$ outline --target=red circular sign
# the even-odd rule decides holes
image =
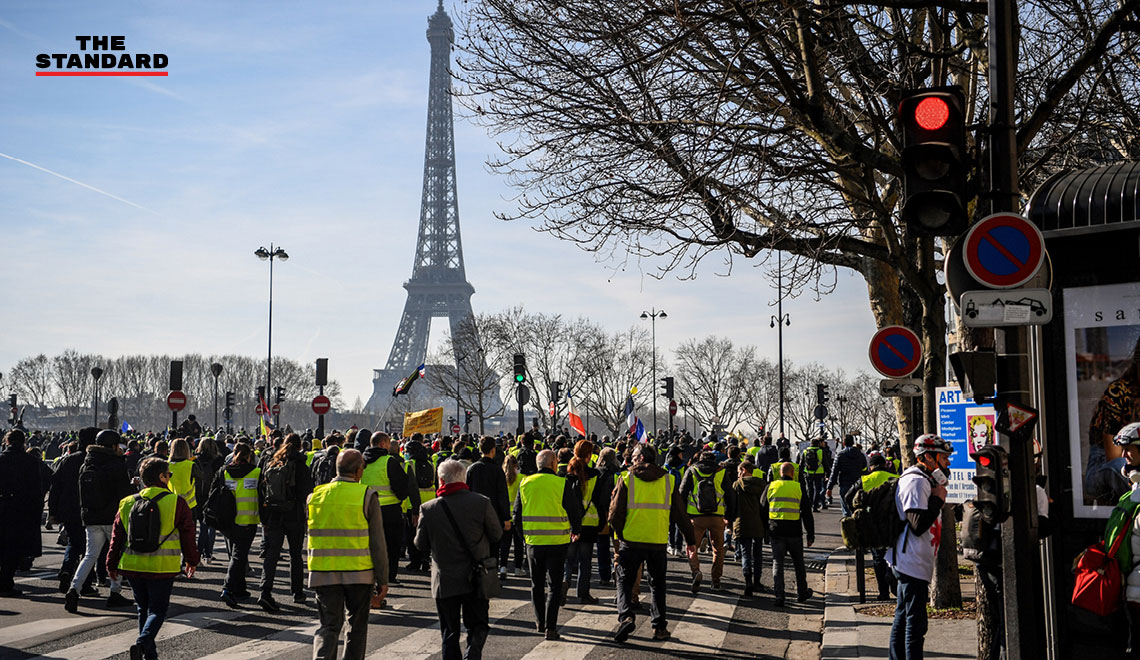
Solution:
[[[461,429],[460,425],[456,423],[451,426],[451,429],[452,433],[456,433],[457,434],[459,433]]]
[[[677,409],[677,405],[675,400],[671,400],[669,403],[669,415],[676,415]]]
[[[331,408],[331,403],[329,398],[323,395],[317,395],[312,401],[312,409],[315,414],[322,415],[328,413]]]
[[[166,400],[168,408],[174,411],[180,411],[185,408],[187,401],[186,395],[181,390],[174,390],[169,393]]]
[[[255,408],[255,413],[258,415],[262,415],[265,413],[265,409],[263,405],[259,403],[258,403]]]
[[[903,378],[908,376],[920,366],[923,355],[921,341],[915,333],[907,328],[899,326],[889,326],[878,331],[872,338],[869,348],[869,356],[873,367],[881,374],[889,378]]]
[[[964,238],[963,260],[970,275],[986,286],[997,289],[1007,289],[1021,286],[1033,278],[1042,266],[1045,256],[1044,240],[1040,230],[1032,223],[1020,215],[1009,213],[1001,213],[988,216],[972,226]]]
[[[556,410],[555,403],[550,401],[549,406],[549,413],[552,417],[556,414]]]
[[[279,415],[281,410],[279,404],[274,404],[272,407],[272,414],[277,415]]]

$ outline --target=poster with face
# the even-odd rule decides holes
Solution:
[[[1121,471],[1126,462],[1121,447],[1114,444],[1113,437],[1124,426],[1140,419],[1140,285],[1133,283],[1112,285],[1068,288],[1063,290],[1065,351],[1069,422],[1068,432],[1072,462],[1074,516],[1107,518],[1115,502],[1128,486]]]
[[[967,423],[967,447],[969,453],[975,453],[979,449],[995,443],[995,430],[996,416],[993,406],[978,406],[966,408],[965,412]]]
[[[981,447],[995,443],[994,426],[996,415],[993,405],[980,405],[964,397],[958,387],[935,388],[938,407],[938,435],[950,443],[954,449],[950,462],[950,480],[948,486],[948,502],[955,503],[964,502],[975,497],[976,487],[972,480],[976,472],[976,464],[969,455]]]

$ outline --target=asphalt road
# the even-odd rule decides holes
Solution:
[[[596,660],[621,656],[622,660],[674,657],[773,658],[818,659],[823,607],[823,570],[828,552],[839,544],[837,514],[833,509],[817,515],[817,543],[808,550],[808,580],[817,595],[803,605],[795,603],[791,563],[785,572],[790,590],[787,608],[773,609],[770,593],[744,601],[740,566],[729,552],[721,592],[711,591],[708,580],[710,555],[702,555],[706,581],[696,598],[690,592],[689,568],[683,558],[668,559],[668,625],[674,636],[669,642],[653,642],[647,609],[638,615],[638,629],[623,646],[611,641],[617,622],[611,589],[593,586],[600,605],[581,606],[572,595],[560,616],[561,641],[546,641],[534,631],[534,616],[529,597],[529,578],[509,578],[503,596],[491,603],[491,633],[483,654],[488,659]],[[269,616],[251,601],[238,610],[227,609],[219,600],[225,565],[220,562],[201,567],[194,579],[180,579],[175,586],[170,613],[158,640],[160,657],[172,660],[232,659],[251,660],[299,660],[311,657],[311,639],[317,624],[313,597],[306,605],[292,605],[285,576],[279,572],[275,594],[283,612]],[[133,608],[112,609],[105,606],[106,587],[100,587],[100,598],[82,598],[78,615],[65,613],[55,577],[63,552],[54,542],[57,532],[43,532],[45,555],[36,561],[32,571],[16,576],[27,596],[22,599],[0,599],[0,660],[34,658],[89,660],[125,657],[137,631]],[[428,575],[404,574],[390,592],[387,609],[372,611],[368,636],[368,660],[426,660],[441,656],[438,626]],[[770,590],[772,577],[770,550],[766,546],[763,582]],[[256,575],[260,575],[260,560],[252,559]],[[216,557],[225,557],[220,538]]]

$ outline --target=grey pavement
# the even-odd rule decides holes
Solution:
[[[828,560],[826,574],[827,593],[820,660],[867,660],[887,658],[892,618],[867,615],[857,612],[858,594],[856,585],[855,556],[853,551],[841,548],[834,551]],[[925,659],[954,659],[975,658],[977,646],[976,622],[974,618],[956,620],[930,620],[925,647]],[[963,596],[973,596],[973,580],[963,580]],[[866,588],[873,596],[875,590],[874,579],[869,576]],[[870,566],[870,558],[868,553],[866,566]]]

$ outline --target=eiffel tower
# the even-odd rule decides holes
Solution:
[[[450,68],[450,52],[453,39],[453,25],[440,0],[437,10],[428,20],[427,38],[431,48],[430,76],[424,170],[418,240],[411,279],[403,284],[408,294],[400,324],[385,369],[374,369],[374,390],[366,409],[381,414],[391,401],[393,387],[425,360],[428,348],[430,326],[432,317],[447,317],[454,337],[460,323],[472,314],[470,299],[475,289],[466,279],[460,234],[456,184]]]

